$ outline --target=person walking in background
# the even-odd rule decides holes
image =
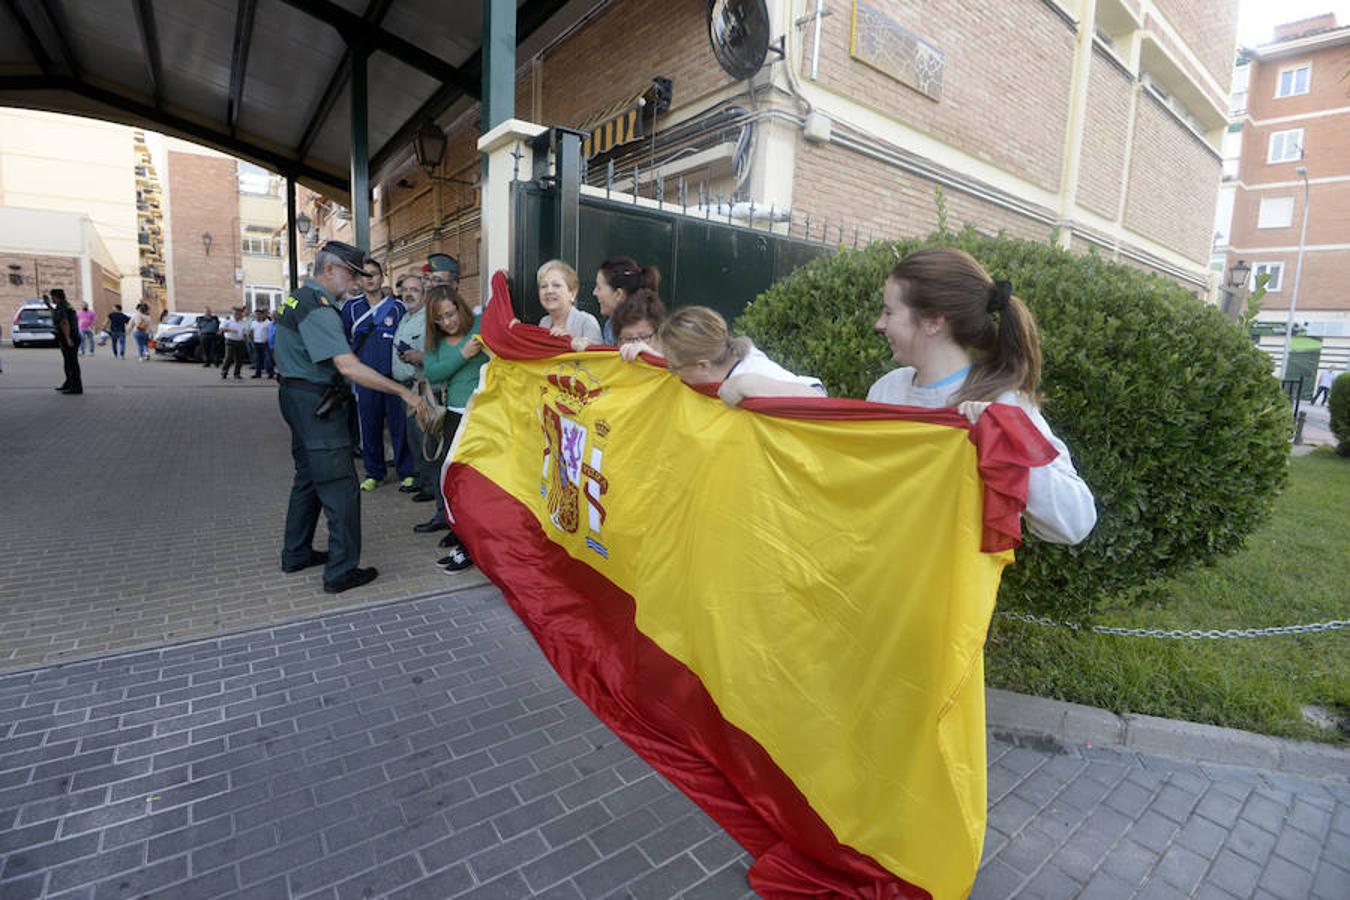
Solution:
[[[76,313],[80,339],[78,349],[78,356],[85,355],[87,345],[88,355],[93,356],[95,352],[95,340],[94,325],[97,315],[88,302],[82,304],[82,308]]]
[[[130,317],[123,312],[120,304],[116,304],[106,320],[105,327],[109,335],[112,353],[115,358],[125,358],[126,332]]]
[[[210,307],[206,307],[204,313],[197,322],[204,363],[206,367],[218,365],[220,361],[220,319],[214,315]]]
[[[135,314],[130,317],[129,324],[133,338],[136,343],[139,361],[144,362],[149,360],[149,331],[152,323],[149,314],[149,304],[142,303],[137,305]]]
[[[222,365],[222,380],[228,377],[230,366],[234,365],[234,378],[242,381],[241,370],[247,358],[245,328],[242,320],[243,306],[234,308],[221,324],[221,329],[225,346],[225,356]]]
[[[1321,399],[1323,405],[1327,405],[1329,398],[1329,393],[1336,376],[1333,370],[1328,368],[1320,371],[1317,379],[1315,392],[1311,401],[1311,405],[1317,405],[1319,399]]]
[[[271,330],[270,314],[264,310],[259,310],[256,314],[251,328],[254,362],[254,373],[252,378],[256,379],[261,378],[265,368],[269,380],[274,376],[274,366],[269,347],[269,338]]]
[[[52,310],[57,342],[63,358],[65,379],[56,390],[65,394],[82,394],[82,381],[78,358],[81,341],[77,312],[68,304],[63,288],[51,289],[50,296],[44,295],[43,302]]]

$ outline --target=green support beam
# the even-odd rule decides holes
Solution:
[[[482,69],[481,97],[482,101],[481,131],[484,135],[503,122],[515,117],[516,22],[517,10],[515,0],[483,0]]]
[[[370,195],[369,172],[368,117],[368,70],[369,48],[353,44],[352,50],[350,89],[351,111],[350,119],[351,129],[350,155],[351,169],[350,185],[352,226],[355,246],[370,252]]]

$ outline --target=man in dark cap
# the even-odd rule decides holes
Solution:
[[[420,396],[359,362],[346,340],[336,298],[345,295],[355,277],[363,274],[368,257],[364,251],[344,243],[329,240],[316,254],[311,278],[283,302],[276,315],[275,361],[281,377],[279,405],[291,432],[295,475],[289,502],[281,564],[284,572],[293,572],[324,563],[324,591],[334,594],[369,583],[378,576],[375,567],[359,568],[361,533],[358,485],[344,403],[351,403],[343,378],[362,387],[399,396],[412,408],[425,411]],[[312,544],[320,507],[325,511],[329,533],[328,553],[314,551]]]
[[[429,255],[427,264],[425,268],[428,273],[428,280],[431,285],[439,284],[449,286],[452,290],[457,289],[460,279],[460,267],[458,261],[452,256],[442,253],[434,253]]]
[[[44,294],[44,303],[52,310],[57,342],[63,358],[65,380],[56,390],[64,394],[82,394],[82,378],[78,358],[78,349],[81,340],[77,314],[68,302],[63,289],[58,288],[50,290],[50,298]]]

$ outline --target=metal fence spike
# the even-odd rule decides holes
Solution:
[[[607,162],[606,171],[606,199],[609,199],[611,195],[614,181],[615,169],[615,164],[613,158]]]
[[[633,168],[632,187],[632,193],[633,205],[637,205],[638,201],[639,180],[640,172],[639,166],[635,164]]]
[[[754,228],[755,210],[755,204],[752,199],[749,203],[749,226],[752,230]]]
[[[811,217],[809,212],[805,215],[804,230],[804,239],[810,241],[810,233]]]
[[[828,244],[828,216],[822,220],[822,230],[820,243],[824,244]]]
[[[854,250],[858,247],[860,228],[859,226],[855,225],[853,243]]]
[[[682,212],[683,214],[687,214],[687,186],[684,176],[680,176],[678,183],[678,189]]]

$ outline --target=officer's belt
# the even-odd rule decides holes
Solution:
[[[280,384],[284,386],[295,387],[310,390],[321,394],[327,391],[336,382],[324,383],[318,383],[306,379],[294,377],[281,377]]]

